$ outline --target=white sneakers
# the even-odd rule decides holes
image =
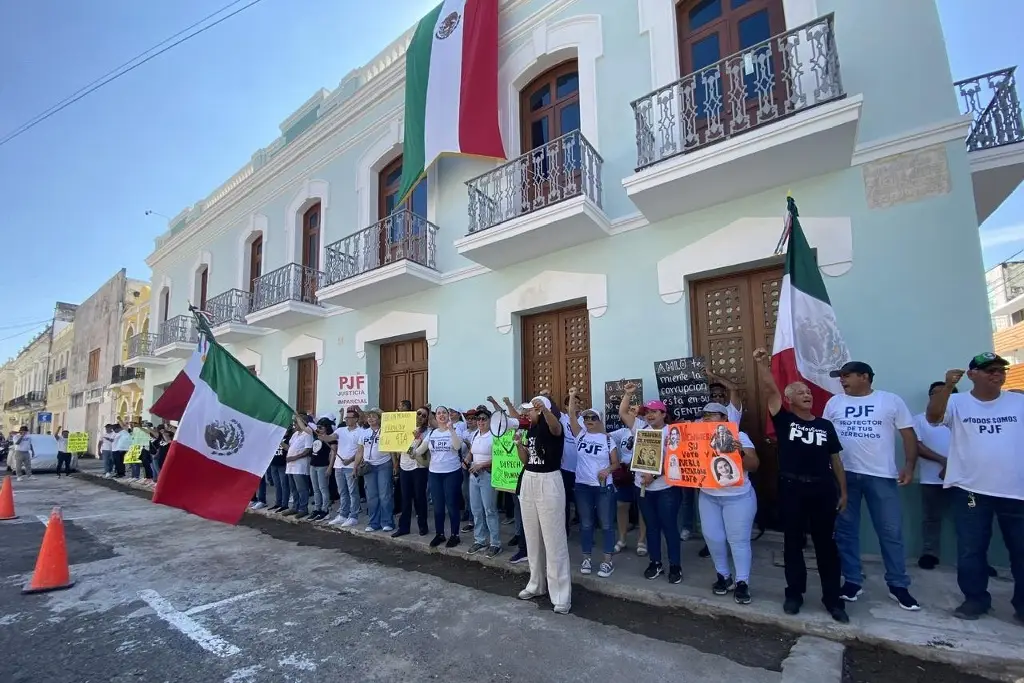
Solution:
[[[347,518],[346,518],[339,514],[329,521],[328,524],[331,526],[342,526],[346,521],[347,523]]]
[[[357,518],[349,518],[340,525],[344,527],[350,527],[355,526],[359,523]]]
[[[394,530],[394,527],[390,525],[384,525],[381,529],[385,532],[390,532]]]
[[[373,527],[368,525],[364,528],[364,532],[372,532],[376,531]]]
[[[689,541],[691,537],[691,531],[687,529],[683,529],[680,534],[680,540],[684,542]]]
[[[266,504],[261,502],[256,502],[251,506],[253,510],[257,510],[262,509],[266,507]]]

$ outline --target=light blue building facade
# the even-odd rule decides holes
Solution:
[[[176,375],[194,345],[188,303],[202,304],[213,317],[217,336],[270,387],[304,410],[336,412],[339,376],[367,373],[371,404],[394,410],[401,399],[466,407],[492,395],[520,400],[548,387],[559,397],[577,385],[595,406],[603,406],[605,381],[642,377],[647,398],[656,397],[653,362],[698,354],[743,389],[748,406],[743,429],[762,437],[758,388],[751,355],[757,346],[771,346],[782,265],[775,253],[788,191],[795,197],[852,355],[875,366],[877,386],[901,394],[913,411],[923,410],[928,384],[992,344],[978,226],[1021,181],[1024,158],[1012,71],[954,85],[934,0],[700,0],[502,0],[500,20],[499,117],[509,163],[449,157],[434,165],[407,205],[394,210],[395,176],[402,150],[405,33],[370,63],[348,74],[334,91],[319,91],[281,125],[282,135],[213,194],[176,217],[148,260],[153,272],[152,332],[132,339],[129,364],[146,368],[147,407]],[[773,456],[766,445],[759,497],[768,517],[774,504]]]

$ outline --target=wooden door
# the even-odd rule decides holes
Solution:
[[[380,365],[379,406],[384,411],[397,411],[401,400],[409,400],[415,409],[427,403],[428,365],[428,347],[424,338],[383,344],[380,347]]]
[[[523,375],[523,400],[528,401],[547,389],[560,406],[565,406],[569,388],[576,387],[581,407],[590,407],[592,403],[589,337],[589,317],[585,305],[522,317]]]
[[[296,299],[305,303],[316,303],[316,291],[319,285],[317,274],[319,270],[319,265],[321,230],[321,205],[317,203],[306,211],[303,217],[302,250],[302,265],[305,267],[301,275],[301,291]]]
[[[553,140],[580,129],[579,78],[576,59],[558,65],[536,78],[523,89],[520,96],[521,142],[522,153],[540,150],[526,158],[524,170],[521,213],[526,213],[579,193],[581,180],[582,152],[577,141],[567,141],[563,146],[548,146]]]
[[[416,185],[404,203],[398,203],[403,171],[403,157],[399,156],[380,171],[378,178],[378,217],[380,222],[394,214],[393,220],[381,223],[377,238],[379,245],[377,267],[408,258],[420,263],[426,263],[427,255],[427,232],[421,228],[419,222],[411,218],[406,211],[425,219],[427,215],[427,181],[424,177]],[[364,265],[368,270],[370,265]]]
[[[759,521],[763,526],[774,527],[776,522],[778,461],[775,446],[766,439],[767,412],[761,398],[761,390],[752,356],[754,349],[762,347],[772,351],[783,268],[774,267],[695,282],[691,286],[691,313],[694,353],[705,357],[711,371],[737,384],[743,396],[744,412],[740,427],[754,441],[760,460],[759,472],[754,476],[759,502]]]
[[[263,240],[262,235],[258,235],[253,240],[250,246],[249,261],[249,290],[250,294],[254,292],[256,280],[262,275],[262,262]]]
[[[318,367],[314,357],[310,356],[296,359],[297,370],[295,407],[299,412],[314,413],[316,408],[317,380]]]
[[[208,291],[208,267],[204,267],[200,274],[199,309],[205,312],[207,303]]]

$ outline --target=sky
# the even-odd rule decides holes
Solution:
[[[52,315],[55,301],[81,302],[124,266],[130,278],[150,279],[145,259],[152,251],[154,237],[166,230],[166,218],[144,215],[148,209],[169,218],[213,191],[279,135],[279,124],[321,87],[333,89],[350,70],[363,65],[436,4],[437,0],[386,0],[387,11],[378,10],[385,3],[360,0],[261,0],[258,4],[102,88],[0,148],[0,227],[5,263],[0,300],[0,360],[16,355]],[[230,2],[223,0],[93,0],[89,2],[0,0],[0,137],[111,70]],[[1016,34],[1024,15],[1020,0],[986,0],[986,12],[971,11],[973,0],[938,0],[954,80],[1024,62],[1024,44]],[[1018,189],[981,228],[986,266],[998,263],[1024,247],[1024,189]]]

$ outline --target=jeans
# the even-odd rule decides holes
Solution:
[[[267,477],[269,476],[269,472],[262,477],[260,479],[257,490],[256,501],[265,505],[267,501],[266,497],[267,491]]]
[[[942,524],[945,513],[949,506],[952,493],[952,489],[946,489],[940,484],[920,484],[922,511],[922,548],[921,555],[930,555],[937,558],[941,556],[941,546]]]
[[[65,452],[58,452],[57,459],[57,474],[59,476],[63,467],[67,475],[71,475],[71,465],[72,457],[71,453]]]
[[[682,502],[683,492],[679,487],[670,487],[666,489],[656,491],[646,490],[642,496],[638,495],[639,506],[646,525],[649,557],[652,562],[662,563],[662,536],[664,536],[670,566],[681,566],[680,542],[678,524],[679,511]]]
[[[123,478],[126,474],[124,460],[127,451],[113,451],[112,456],[114,467],[116,477]]]
[[[697,505],[696,505],[698,490],[694,488],[683,488],[679,516],[679,529],[694,532],[696,529],[696,517]]]
[[[299,512],[308,512],[309,492],[307,475],[301,474],[290,474],[289,477],[292,488],[295,493],[295,506],[290,508]]]
[[[902,516],[898,485],[895,479],[847,472],[848,507],[839,515],[836,525],[835,537],[840,555],[842,574],[846,581],[858,585],[863,584],[859,534],[862,500],[866,501],[871,520],[878,538],[885,568],[885,581],[889,587],[906,588],[910,587],[910,579],[906,571],[902,534]]]
[[[394,465],[390,460],[379,465],[372,465],[369,473],[363,477],[364,481],[369,519],[369,526],[376,530],[386,527],[393,527],[393,503],[394,499],[393,488],[393,479]]]
[[[400,470],[399,474],[402,499],[402,509],[398,524],[398,530],[404,533],[409,533],[414,507],[417,519],[419,532],[423,535],[428,534],[427,515],[427,491],[428,473],[427,468],[418,468],[411,470]]]
[[[107,451],[102,451],[101,456],[103,461],[104,469],[104,474],[109,474],[114,472],[114,461],[112,451],[106,450]]]
[[[520,501],[522,509],[524,533],[532,550],[529,554],[530,580],[525,590],[534,595],[548,594],[553,605],[571,607],[571,580],[564,514],[564,482],[558,472],[543,473],[524,471],[520,484]]]
[[[338,513],[342,518],[358,519],[361,506],[357,479],[354,475],[354,468],[335,468],[334,473],[339,493],[339,508]]]
[[[163,458],[159,455],[154,456],[152,461],[153,477],[154,482],[158,481],[159,473],[163,465]]]
[[[328,466],[311,466],[310,473],[313,495],[313,506],[315,511],[326,511],[329,507],[328,470]]]
[[[572,520],[570,509],[570,503],[573,503],[575,499],[574,493],[575,483],[575,472],[564,470],[560,470],[563,483],[565,499],[565,519],[566,529],[568,529]],[[578,515],[578,510],[576,514]]]
[[[586,556],[590,556],[593,550],[595,533],[595,519],[597,527],[601,529],[603,536],[603,552],[607,555],[611,555],[614,551],[616,536],[614,525],[615,513],[615,488],[610,486],[597,486],[576,483],[575,488],[575,499],[576,507],[580,520],[580,532],[582,553]]]
[[[497,504],[497,493],[491,486],[491,471],[483,470],[478,473],[470,475],[469,490],[469,497],[474,523],[474,541],[479,544],[488,544],[492,547],[501,547],[500,531]]]
[[[436,535],[444,536],[445,512],[447,510],[451,535],[457,537],[459,533],[460,512],[459,507],[462,479],[462,468],[452,472],[444,473],[429,472],[429,485],[434,506],[434,522]]]
[[[271,482],[275,490],[275,507],[286,507],[289,505],[290,491],[290,480],[285,471],[285,465],[271,465],[270,470]]]
[[[784,533],[784,558],[787,598],[802,598],[807,588],[807,571],[803,550],[805,529],[809,529],[814,548],[821,583],[822,603],[830,609],[841,605],[840,592],[841,574],[838,552],[834,537],[837,497],[834,481],[808,482],[796,481],[782,477],[779,482],[779,514]]]
[[[991,608],[991,596],[987,589],[989,580],[987,554],[991,539],[993,518],[997,520],[1009,555],[1011,571],[1014,581],[1014,589],[1011,603],[1017,615],[1024,616],[1024,501],[1020,500],[969,493],[961,488],[950,488],[957,541],[957,577],[958,585],[966,600],[986,609]]]
[[[756,494],[752,488],[745,493],[737,495],[710,495],[702,491],[697,499],[703,536],[714,562],[717,573],[727,577],[732,575],[729,562],[729,555],[731,551],[736,581],[749,582],[752,561],[751,532],[757,510]]]

